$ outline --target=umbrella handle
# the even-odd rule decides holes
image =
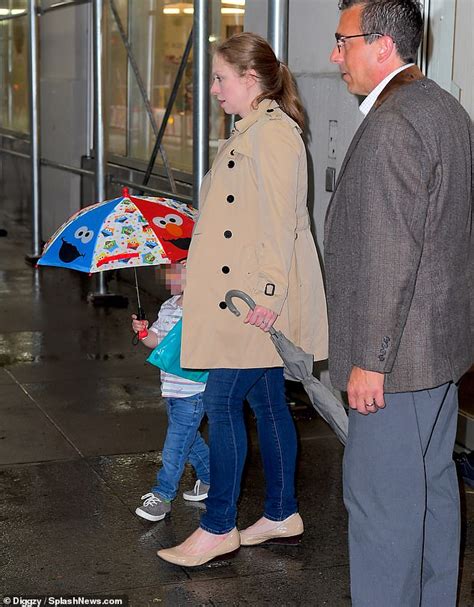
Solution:
[[[145,312],[143,308],[139,306],[138,308],[137,317],[138,320],[146,320],[146,316]],[[142,330],[144,331],[139,331],[138,334],[138,339],[141,340],[147,337],[148,333],[147,329]]]
[[[240,290],[229,290],[225,296],[225,302],[232,313],[237,316],[240,316],[240,312],[233,302],[233,298],[236,297],[243,300],[250,308],[252,311],[256,306],[255,301],[246,293]]]
[[[246,293],[240,290],[229,290],[225,296],[225,302],[230,311],[236,316],[240,316],[240,312],[235,305],[232,300],[235,296],[236,297],[243,300],[249,307],[252,311],[256,306],[255,301]],[[279,334],[272,326],[267,332],[272,336]]]
[[[147,337],[148,335],[148,331],[146,328],[145,330],[137,332],[134,336],[133,340],[132,341],[133,345],[137,345],[139,341]],[[139,306],[138,309],[136,316],[137,316],[137,320],[146,320],[146,316],[145,312],[143,308]]]

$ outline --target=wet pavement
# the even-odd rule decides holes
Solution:
[[[298,497],[306,529],[302,545],[242,548],[234,559],[188,570],[159,561],[155,551],[183,540],[198,524],[202,505],[175,499],[171,515],[159,523],[147,523],[133,514],[143,494],[148,492],[160,461],[166,421],[156,370],[145,363],[145,348],[132,346],[129,318],[135,306],[134,293],[129,284],[113,276],[108,290],[130,297],[130,309],[96,308],[86,301],[88,293],[94,289],[94,278],[56,268],[34,269],[23,260],[29,249],[29,233],[9,216],[0,214],[0,227],[8,227],[9,235],[0,242],[0,595],[127,595],[132,606],[224,605],[229,606],[254,605],[343,607],[350,605],[348,571],[346,517],[341,494],[342,446],[321,419],[302,408],[295,412],[299,437]],[[239,526],[247,526],[261,515],[263,481],[253,421],[249,419],[250,447],[239,512]],[[473,606],[472,579],[474,568],[474,493],[463,489],[463,570],[459,606]],[[187,469],[181,483],[181,491],[194,485],[191,469]],[[158,304],[145,295],[144,309],[155,310]]]

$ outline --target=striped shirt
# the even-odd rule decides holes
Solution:
[[[205,383],[194,382],[194,381],[161,371],[161,384],[162,396],[166,398],[182,398],[195,395],[205,390]],[[165,301],[162,305],[159,312],[157,320],[152,324],[149,330],[154,332],[158,337],[159,343],[182,317],[182,306],[180,302],[181,295],[176,295]]]

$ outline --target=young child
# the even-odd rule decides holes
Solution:
[[[186,461],[190,462],[194,468],[198,479],[193,489],[183,493],[183,499],[190,501],[199,501],[207,498],[209,486],[209,449],[198,430],[204,413],[203,409],[202,394],[206,384],[196,382],[161,371],[161,389],[167,405],[168,426],[162,454],[162,468],[158,471],[155,485],[151,488],[151,492],[142,496],[143,503],[135,511],[138,516],[153,522],[164,519],[171,509],[171,501],[175,498]],[[132,315],[132,330],[137,333],[148,329],[148,335],[142,339],[140,343],[153,350],[165,336],[182,317],[182,293],[184,288],[185,268],[180,264],[171,264],[165,268],[165,281],[173,296],[162,304],[156,321],[148,328],[148,320],[137,320],[136,315]]]

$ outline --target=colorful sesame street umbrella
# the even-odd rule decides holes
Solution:
[[[38,265],[55,266],[64,267],[89,273],[125,268],[130,268],[182,262],[186,259],[197,211],[185,204],[168,198],[132,197],[124,187],[123,196],[81,209],[60,227],[47,243]]]

